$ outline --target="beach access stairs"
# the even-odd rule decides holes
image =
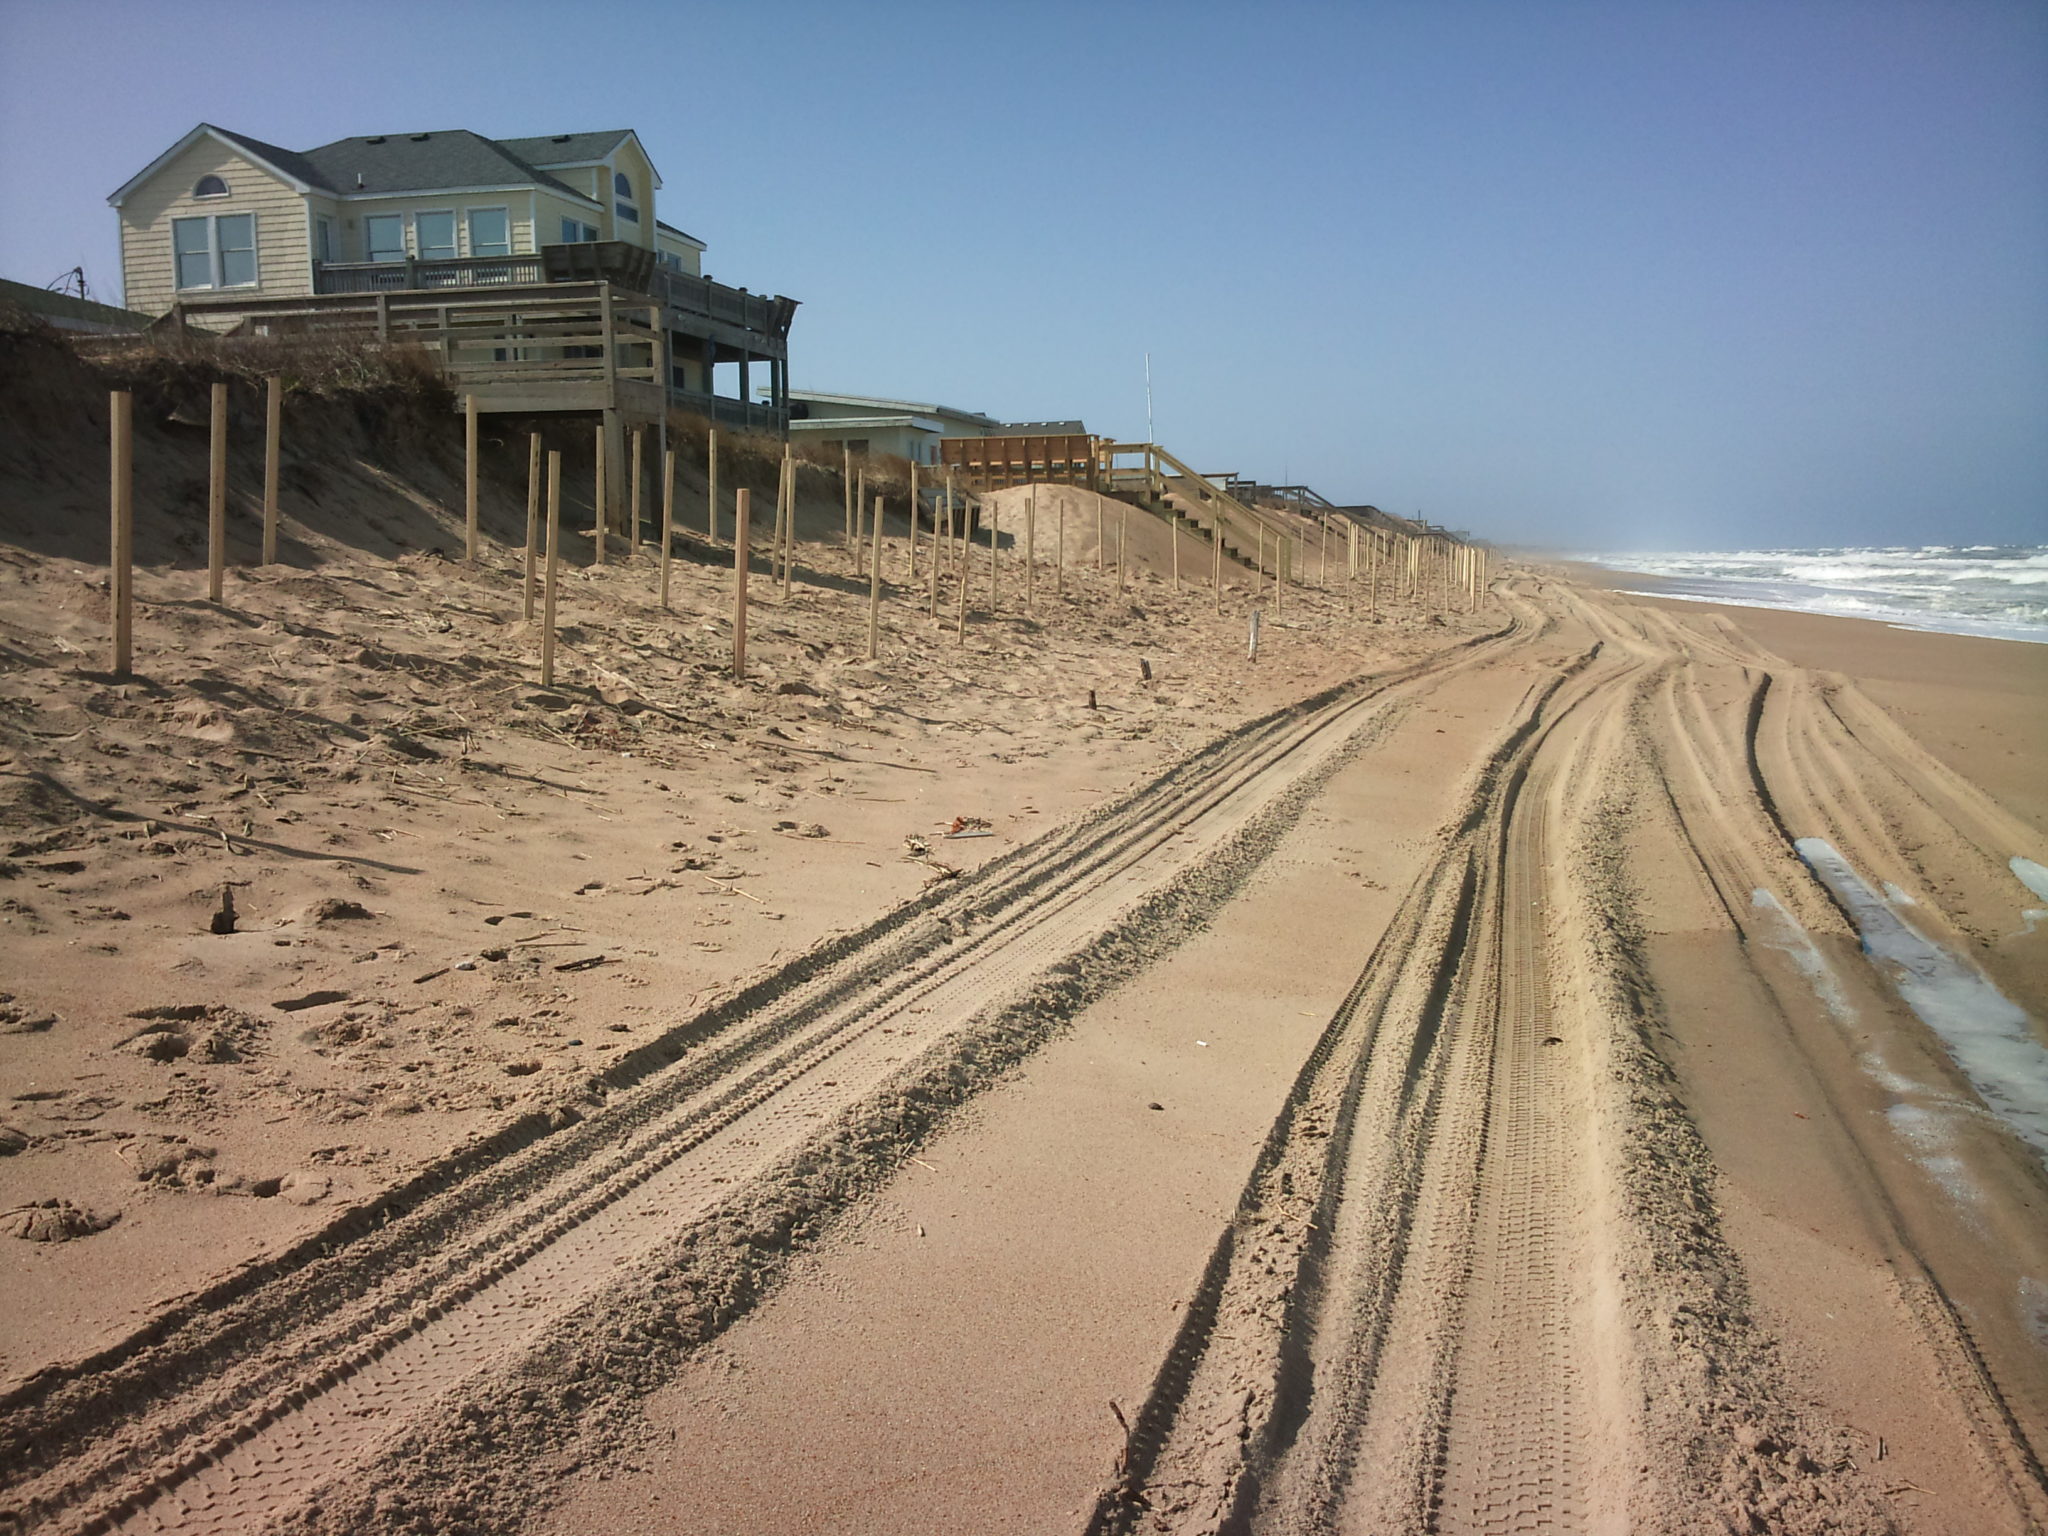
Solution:
[[[1105,493],[1187,528],[1199,537],[1219,543],[1224,553],[1243,564],[1284,579],[1292,572],[1294,538],[1282,520],[1237,498],[1225,487],[1229,477],[1201,474],[1156,443],[1102,443],[1099,449],[1102,458],[1101,487]],[[1120,464],[1127,457],[1141,460],[1136,464]]]

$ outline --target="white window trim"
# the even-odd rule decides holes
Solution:
[[[412,255],[418,260],[461,259],[465,235],[465,222],[459,209],[451,207],[414,210],[408,220]],[[422,217],[447,214],[454,224],[454,248],[451,258],[429,257],[424,254],[424,247],[418,231],[418,220]]]
[[[517,254],[515,229],[509,205],[501,204],[469,206],[461,211],[459,242],[467,258],[485,260],[504,259]],[[471,232],[471,222],[475,215],[481,212],[498,212],[504,214],[507,240],[507,248],[503,257],[482,257],[476,252]]]
[[[215,208],[210,206],[205,213],[174,215],[166,235],[171,244],[171,268],[174,293],[193,293],[260,289],[263,285],[261,232],[259,214],[255,209]],[[251,220],[251,254],[254,259],[255,277],[251,283],[230,285],[221,281],[223,274],[217,222],[222,217],[232,218],[246,216]],[[175,225],[184,219],[199,219],[208,222],[210,274],[213,280],[206,285],[189,287],[180,285],[179,280]]]

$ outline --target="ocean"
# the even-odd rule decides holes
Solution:
[[[2048,546],[1931,545],[1918,547],[1823,548],[1665,553],[1601,553],[1578,557],[1613,570],[1656,576],[1660,583],[1648,595],[1863,618],[1912,629],[2048,643]]]

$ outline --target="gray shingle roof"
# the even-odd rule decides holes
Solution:
[[[335,191],[388,193],[532,183],[581,197],[574,189],[535,167],[499,143],[464,129],[355,137],[339,140],[296,156],[312,169],[314,182]]]
[[[208,124],[213,131],[248,150],[285,173],[311,185],[332,190],[317,169],[300,153],[284,149],[236,132]]]
[[[534,166],[556,166],[584,164],[605,159],[632,130],[621,129],[550,136],[505,139],[498,142],[513,155]]]

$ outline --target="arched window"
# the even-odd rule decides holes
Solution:
[[[632,183],[628,175],[622,172],[614,172],[614,186],[616,195],[615,210],[617,217],[626,221],[637,223],[640,217],[639,211],[632,201],[634,195]]]
[[[629,177],[624,172],[617,172],[614,178],[615,191],[620,197],[631,199],[633,195],[633,188]]]
[[[194,187],[193,196],[197,198],[224,197],[229,194],[229,188],[223,178],[217,175],[209,174],[200,178]]]

